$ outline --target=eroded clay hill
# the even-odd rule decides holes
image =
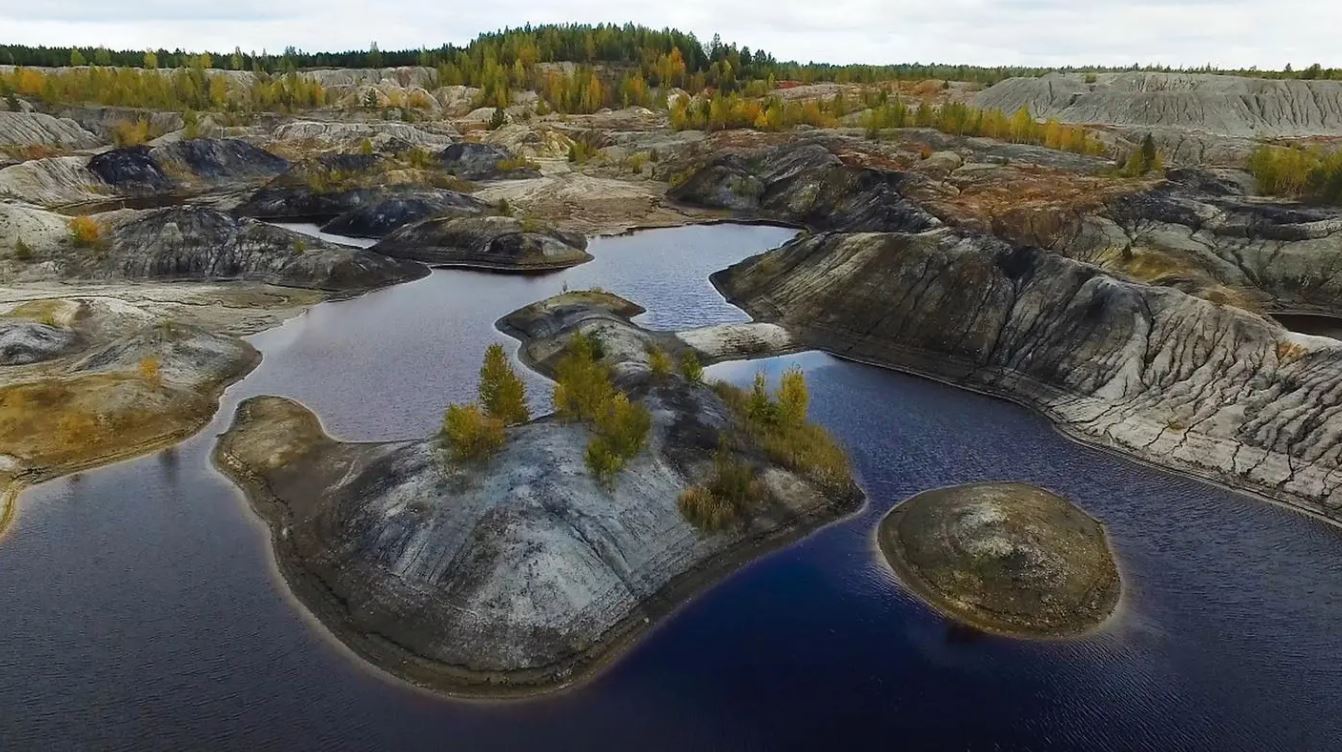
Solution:
[[[1317,135],[1342,135],[1342,81],[1284,79],[1280,80],[1193,73],[1128,72],[1093,74],[1095,80],[1089,84],[1083,74],[1051,74],[1036,78],[1017,78],[1003,81],[976,95],[976,105],[1011,112],[1025,106],[1038,117],[1055,117],[1064,122],[1187,129],[1234,137],[1295,137]]]

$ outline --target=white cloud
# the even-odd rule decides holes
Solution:
[[[385,49],[464,43],[479,32],[522,23],[632,21],[655,27],[672,26],[709,38],[715,31],[728,41],[768,50],[781,59],[876,63],[929,61],[980,64],[1160,64],[1280,67],[1287,62],[1342,67],[1342,47],[1335,44],[1335,30],[1342,27],[1342,4],[1310,0],[1279,0],[1271,4],[1250,0],[1094,0],[1090,2],[1039,0],[779,0],[764,4],[695,0],[647,3],[581,0],[546,6],[534,0],[498,0],[428,4],[389,0],[373,5],[351,0],[142,0],[129,4],[84,0],[39,0],[0,7],[4,42],[228,50],[233,48],[278,50],[290,44],[309,50],[363,49],[374,39]]]

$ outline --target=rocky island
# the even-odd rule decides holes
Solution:
[[[452,693],[479,695],[519,694],[560,687],[594,671],[617,650],[685,600],[749,559],[855,510],[863,498],[842,464],[812,456],[828,439],[808,424],[780,421],[767,428],[746,407],[745,393],[701,383],[694,368],[670,369],[668,359],[692,352],[675,334],[648,332],[627,321],[640,308],[604,293],[570,293],[517,310],[499,324],[523,341],[523,359],[573,391],[579,389],[565,374],[575,336],[600,343],[591,367],[608,374],[622,404],[646,412],[645,438],[614,474],[595,470],[592,438],[603,430],[562,412],[510,426],[498,453],[475,461],[456,457],[441,438],[379,444],[342,443],[327,437],[313,414],[290,400],[265,396],[244,401],[214,454],[219,467],[239,484],[270,528],[281,570],[300,600],[339,638],[377,666],[419,684]]]
[[[938,489],[921,493],[897,505],[883,519],[876,532],[879,548],[894,571],[910,590],[938,610],[973,627],[987,631],[1026,637],[1066,636],[1086,632],[1103,623],[1116,606],[1121,590],[1120,577],[1102,525],[1065,499],[1036,487],[1013,483],[995,483]]]

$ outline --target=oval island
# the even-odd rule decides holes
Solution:
[[[1103,623],[1116,607],[1121,588],[1118,571],[1102,525],[1066,499],[1039,488],[1019,483],[984,483],[937,489],[915,495],[888,512],[877,530],[879,547],[902,584],[945,615],[984,631],[1023,637],[1069,636],[1085,632]]]

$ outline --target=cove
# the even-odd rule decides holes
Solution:
[[[814,353],[713,367],[708,375],[746,384],[761,367],[773,377],[793,363],[809,373],[814,415],[849,447],[870,503],[858,514],[754,563],[682,608],[601,676],[570,691],[519,702],[463,702],[430,695],[374,672],[330,639],[292,600],[275,572],[266,531],[231,484],[210,467],[209,453],[238,401],[258,393],[294,397],[315,411],[334,436],[365,441],[417,437],[435,429],[446,402],[470,398],[484,345],[516,343],[492,328],[499,315],[562,290],[600,286],[648,307],[640,323],[667,330],[747,318],[711,290],[707,273],[791,238],[790,229],[721,225],[650,231],[593,241],[591,263],[546,277],[516,277],[452,270],[349,301],[326,304],[250,340],[266,356],[258,370],[228,391],[213,425],[172,450],[39,486],[26,492],[0,554],[0,749],[227,749],[812,748],[867,741],[914,749],[1326,749],[1342,732],[1330,694],[1342,681],[1335,657],[1342,646],[1342,533],[1305,516],[1075,444],[1023,408],[935,383]],[[1031,642],[978,635],[949,624],[904,592],[875,551],[872,530],[890,506],[919,491],[950,484],[1004,479],[1035,483],[1067,496],[1108,525],[1126,587],[1117,614],[1098,632],[1069,641]],[[538,409],[545,409],[546,382],[525,369]]]

